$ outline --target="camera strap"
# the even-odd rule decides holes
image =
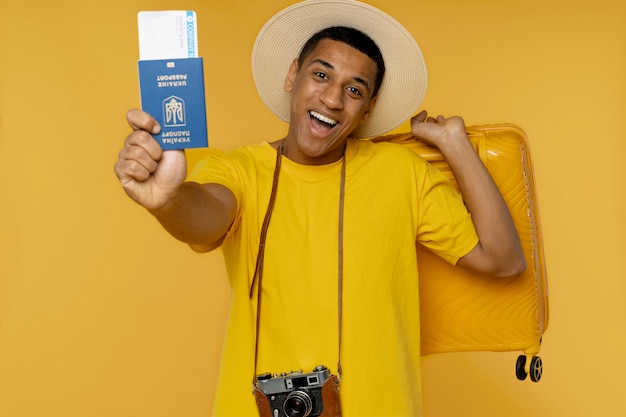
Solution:
[[[255,341],[254,365],[253,388],[256,381],[257,373],[259,342],[259,333],[261,314],[262,282],[264,257],[267,232],[275,203],[282,158],[284,150],[284,140],[278,148],[270,198],[260,233],[260,240],[255,269],[249,295],[251,299],[256,282],[257,292],[257,297]],[[342,162],[340,182],[338,226],[338,355],[337,376],[340,381],[342,372],[341,363],[342,317],[343,285],[343,234],[344,212],[345,189],[346,173],[346,160],[345,153]]]

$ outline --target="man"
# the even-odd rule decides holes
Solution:
[[[218,416],[258,416],[253,395],[249,394],[251,379],[262,372],[279,373],[299,369],[306,373],[321,363],[340,376],[340,398],[344,416],[421,416],[418,284],[415,241],[421,242],[449,262],[496,276],[510,277],[525,270],[520,242],[501,196],[469,142],[462,118],[428,117],[424,111],[410,120],[414,136],[440,149],[452,169],[463,194],[463,200],[441,173],[403,146],[354,139],[382,134],[403,122],[420,105],[425,89],[425,69],[419,48],[399,23],[371,6],[348,0],[309,0],[291,6],[271,19],[259,33],[252,57],[256,86],[267,105],[290,125],[284,139],[245,147],[223,155],[208,155],[185,182],[185,155],[179,151],[163,152],[150,134],[160,130],[152,116],[133,109],[127,117],[134,131],[127,139],[114,169],[129,196],[150,211],[171,234],[200,252],[222,247],[233,294],[214,413]]]

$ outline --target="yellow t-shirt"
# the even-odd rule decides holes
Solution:
[[[421,399],[419,291],[415,241],[421,242],[452,264],[478,244],[478,238],[460,195],[442,174],[412,151],[396,144],[349,140],[346,152],[346,175],[344,219],[344,250],[343,319],[341,354],[342,374],[340,393],[344,417],[421,416]],[[281,373],[296,370],[311,372],[316,365],[324,364],[336,374],[338,359],[338,217],[341,162],[320,166],[304,166],[283,158],[276,201],[267,236],[263,281],[263,295],[257,372]],[[214,409],[214,416],[252,417],[258,414],[251,390],[254,373],[254,349],[256,294],[249,296],[258,249],[259,236],[270,195],[276,152],[268,143],[244,147],[225,155],[210,155],[198,164],[189,181],[221,183],[232,190],[239,204],[236,219],[222,247],[232,291],[231,306]]]

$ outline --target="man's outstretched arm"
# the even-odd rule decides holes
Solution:
[[[129,197],[152,213],[168,232],[176,238],[188,244],[196,251],[208,251],[220,246],[235,216],[236,204],[235,198],[231,191],[222,185],[185,182],[186,170],[186,159],[183,151],[163,151],[152,135],[160,132],[160,125],[148,114],[139,110],[130,110],[127,114],[127,119],[133,131],[126,139],[114,168],[122,186]]]

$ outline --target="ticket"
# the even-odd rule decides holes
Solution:
[[[140,60],[191,58],[198,56],[198,47],[196,13],[190,10],[172,10],[168,11],[142,11],[138,13],[139,50]]]

